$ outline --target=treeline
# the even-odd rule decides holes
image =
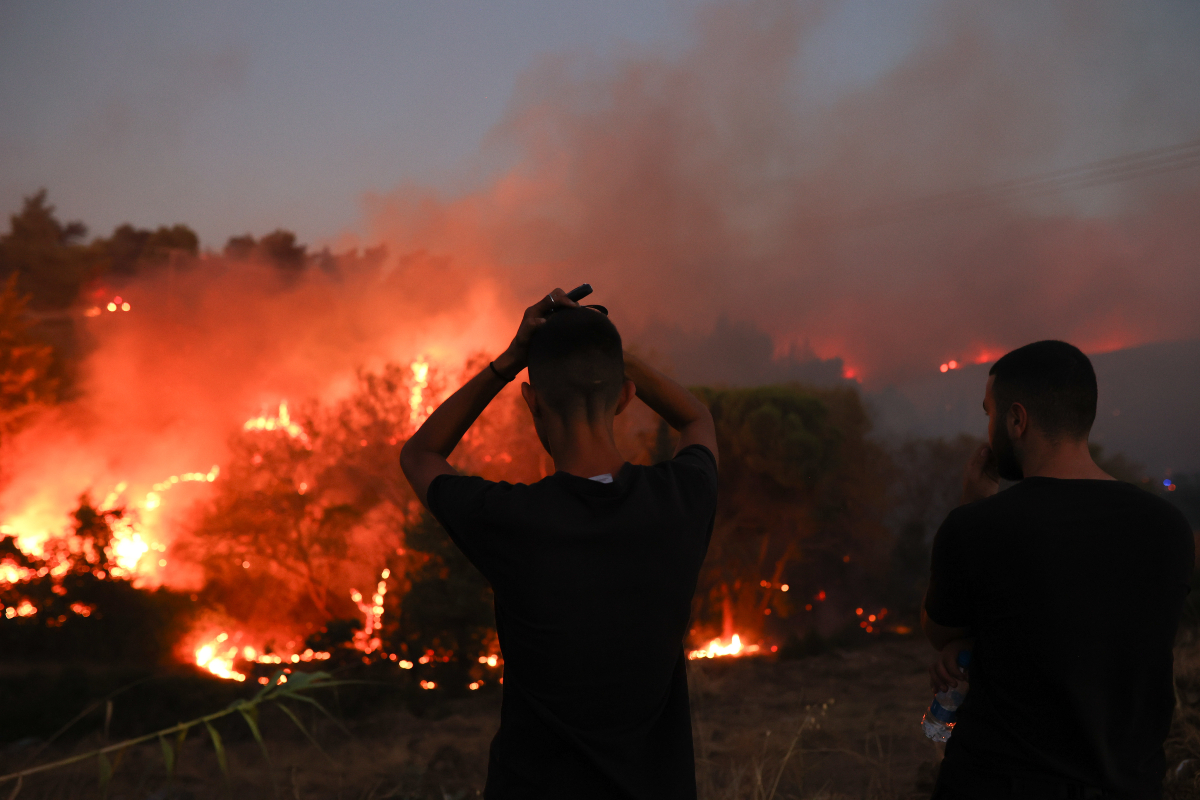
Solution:
[[[81,221],[60,221],[44,190],[26,198],[20,211],[9,216],[9,231],[0,236],[0,282],[15,277],[17,295],[27,299],[29,310],[38,315],[67,311],[90,298],[90,289],[119,289],[133,278],[167,268],[189,268],[202,256],[198,235],[184,223],[144,230],[128,224],[119,225],[110,235],[87,239],[88,229]],[[292,232],[280,229],[258,238],[248,234],[230,237],[218,255],[237,261],[254,260],[277,267],[282,273],[297,273],[311,265],[328,266],[329,252],[310,253]]]
[[[398,451],[413,429],[414,374],[406,364],[360,374],[355,388],[342,402],[292,406],[303,436],[281,431],[237,431],[211,499],[172,546],[171,556],[200,566],[206,582],[190,611],[196,623],[216,630],[238,626],[271,650],[346,649],[357,633],[379,639],[376,651],[429,663],[415,670],[450,670],[463,679],[479,672],[478,655],[495,646],[488,587],[421,509],[397,467]],[[855,387],[817,388],[793,384],[754,388],[696,390],[714,412],[722,456],[720,503],[714,536],[695,599],[693,644],[738,633],[746,642],[781,642],[789,653],[805,652],[830,639],[849,643],[913,627],[927,575],[930,540],[942,518],[957,502],[962,465],[979,442],[970,438],[884,442],[872,435],[870,418]],[[92,293],[155,270],[204,268],[194,232],[181,225],[149,231],[121,225],[111,236],[86,242],[81,223],[61,223],[41,192],[27,200],[0,241],[0,344],[0,435],[62,396],[70,371],[61,367],[64,357],[44,334],[47,320],[72,320]],[[515,391],[507,391],[487,410],[454,455],[460,470],[496,479],[533,482],[552,470]],[[222,257],[272,263],[285,281],[307,269],[335,269],[326,254],[311,254],[286,230],[229,239]],[[618,444],[631,461],[651,463],[671,455],[673,434],[644,408],[618,417]],[[54,653],[49,633],[30,633],[64,614],[0,620],[1,650],[18,657],[30,647]],[[122,617],[131,600],[100,594],[92,621],[71,619],[72,631],[118,641],[98,620]],[[43,575],[26,587],[7,587],[6,606],[23,590],[48,608],[81,591]],[[365,614],[350,590],[369,598],[385,569],[388,587],[379,631],[361,631]],[[91,538],[122,509],[94,509],[85,501],[77,512]],[[435,396],[459,374],[431,369],[424,396]],[[1137,480],[1136,467],[1112,458],[1103,463],[1116,477]],[[9,538],[0,561],[48,572],[52,564],[21,564]],[[151,636],[160,655],[176,645],[162,638],[187,632],[184,625]],[[1176,500],[1195,491],[1180,479]],[[79,633],[79,651],[97,652]],[[94,576],[102,567],[66,571]]]
[[[337,260],[329,251],[310,252],[291,231],[279,229],[258,238],[248,234],[231,236],[219,253],[202,252],[197,234],[184,223],[147,230],[123,223],[108,235],[88,239],[88,228],[80,221],[61,221],[44,190],[24,199],[21,209],[9,217],[8,231],[0,236],[0,436],[10,434],[31,409],[74,394],[75,366],[86,354],[88,343],[82,339],[78,323],[87,307],[102,306],[134,279],[165,271],[199,269],[207,255],[218,255],[228,261],[253,261],[275,267],[283,283],[296,278],[307,268],[336,269]]]

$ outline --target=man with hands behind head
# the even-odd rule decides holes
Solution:
[[[527,309],[509,348],[437,408],[401,450],[401,467],[418,496],[494,589],[497,629],[505,663],[501,724],[490,751],[486,798],[696,798],[696,789],[683,644],[697,578],[711,536],[716,504],[717,454],[715,427],[707,408],[682,387],[623,350],[619,333],[603,312],[578,305],[558,289]],[[554,461],[556,473],[532,485],[500,483],[459,475],[446,460],[465,432],[498,392],[528,366],[529,381],[520,387],[541,442]],[[631,465],[618,451],[613,435],[614,419],[636,395],[680,433],[675,457],[652,467]]]
[[[940,655],[930,670],[934,691],[943,691],[965,677],[954,662],[960,649],[972,649],[968,691],[946,750],[934,798],[1160,798],[1165,766],[1163,746],[1173,712],[1172,645],[1195,561],[1192,530],[1180,512],[1162,499],[1108,476],[1092,461],[1087,438],[1097,410],[1097,383],[1087,356],[1066,342],[1043,340],[1008,353],[991,368],[985,393],[989,443],[975,454],[964,475],[963,505],[949,515],[934,539],[930,581],[921,624]],[[999,493],[998,478],[1019,482]]]

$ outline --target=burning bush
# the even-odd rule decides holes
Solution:
[[[6,659],[56,659],[92,662],[122,662],[161,663],[169,659],[187,625],[191,605],[187,597],[160,587],[153,591],[136,588],[116,559],[113,527],[121,523],[124,509],[96,510],[85,494],[74,514],[75,526],[70,536],[48,541],[36,557],[19,549],[12,537],[0,539],[0,566],[5,578],[0,584],[0,602],[4,619],[0,623],[0,651]]]
[[[408,369],[391,364],[378,373],[361,373],[354,394],[329,409],[312,403],[294,414],[283,404],[276,413],[251,419],[231,441],[228,480],[223,480],[183,546],[188,558],[204,568],[206,600],[232,623],[257,634],[266,645],[259,650],[293,652],[296,642],[336,622],[358,615],[352,587],[374,585],[380,570],[402,545],[402,526],[417,504],[397,466],[400,445],[424,415],[430,387],[429,365],[419,362]]]
[[[452,691],[478,688],[483,681],[494,682],[500,673],[487,669],[498,667],[495,625],[491,590],[486,580],[470,563],[428,511],[417,515],[405,531],[408,553],[407,585],[397,623],[388,629],[385,644],[402,658],[417,665],[418,675],[423,675],[422,666],[437,667],[438,680]]]

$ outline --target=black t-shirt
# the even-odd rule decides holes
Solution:
[[[1194,563],[1194,537],[1183,515],[1167,502],[1130,484],[1103,480],[1068,480],[1034,477],[985,500],[955,509],[935,535],[927,613],[934,622],[951,627],[970,627],[976,640],[970,671],[970,687],[947,748],[944,770],[961,782],[979,777],[1051,779],[1079,783],[1119,795],[1159,797],[1165,766],[1163,746],[1173,712],[1172,647]]]
[[[501,724],[491,748],[486,798],[696,798],[696,789],[683,641],[688,627],[691,601],[713,528],[717,489],[716,460],[706,447],[695,445],[653,468],[626,464],[609,484],[560,472],[531,485],[490,482],[477,477],[439,476],[428,489],[429,508],[457,545],[493,586],[498,635],[505,662]]]

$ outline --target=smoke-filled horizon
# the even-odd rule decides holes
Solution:
[[[1,508],[42,509],[59,521],[82,490],[101,495],[122,480],[146,487],[177,471],[207,470],[225,456],[225,440],[244,420],[284,401],[332,400],[349,390],[356,370],[424,357],[453,377],[470,356],[504,348],[524,306],[551,288],[589,281],[627,339],[689,380],[732,383],[857,378],[870,390],[936,371],[940,363],[982,361],[1037,338],[1063,338],[1091,352],[1200,336],[1194,298],[1200,295],[1200,170],[1196,166],[1037,197],[992,192],[984,205],[951,200],[903,214],[909,200],[1194,139],[1200,130],[1200,61],[1193,17],[1119,5],[1013,11],[986,5],[947,4],[929,15],[922,43],[879,78],[831,93],[809,90],[821,80],[810,34],[821,18],[820,6],[759,0],[711,5],[698,15],[690,45],[664,53],[633,47],[612,58],[553,57],[527,72],[488,144],[488,155],[510,166],[455,195],[412,184],[366,199],[362,234],[331,239],[335,250],[384,245],[383,259],[346,257],[338,274],[313,269],[287,286],[262,269],[210,255],[192,272],[145,277],[121,288],[133,310],[87,321],[95,346],[83,367],[80,397],[17,439]]]
[[[1053,182],[1030,191],[995,190],[912,209],[908,202],[947,191],[977,187],[1192,139],[1200,132],[1200,57],[1149,39],[1163,22],[1129,8],[1041,9],[1021,17],[980,5],[933,15],[922,45],[872,84],[809,98],[805,47],[820,10],[768,1],[712,6],[699,15],[693,45],[676,58],[638,51],[610,63],[554,58],[527,73],[492,144],[516,153],[512,169],[472,192],[446,197],[413,185],[368,200],[369,241],[386,243],[394,254],[422,252],[496,277],[518,297],[534,297],[548,286],[590,281],[629,337],[661,347],[671,332],[705,340],[719,320],[768,332],[778,358],[842,358],[847,374],[876,387],[937,369],[939,363],[983,361],[1031,340],[1061,337],[1093,352],[1200,335],[1200,317],[1189,300],[1200,288],[1194,255],[1200,242],[1200,163],[1194,157],[1167,171],[1072,192]]]
[[[1184,4],[1135,9],[1118,4],[1013,10],[985,4],[930,4],[911,11],[913,45],[852,78],[822,38],[834,7],[773,0],[740,0],[703,6],[687,35],[667,48],[632,44],[610,56],[555,54],[526,70],[477,162],[494,166],[469,189],[449,193],[416,182],[366,196],[360,226],[314,244],[386,246],[385,272],[409,274],[414,285],[443,282],[447,270],[501,299],[496,311],[509,316],[550,287],[590,281],[630,342],[661,356],[690,381],[743,383],[840,372],[873,389],[928,373],[947,361],[978,362],[1037,338],[1065,338],[1092,352],[1200,335],[1200,318],[1186,301],[1196,294],[1200,169],[1196,157],[1147,161],[1136,177],[1111,169],[1091,184],[1063,179],[1012,188],[1003,182],[1200,138],[1200,57],[1193,46],[1200,16]],[[913,201],[975,186],[991,190],[913,205]],[[504,344],[480,339],[480,350]]]

